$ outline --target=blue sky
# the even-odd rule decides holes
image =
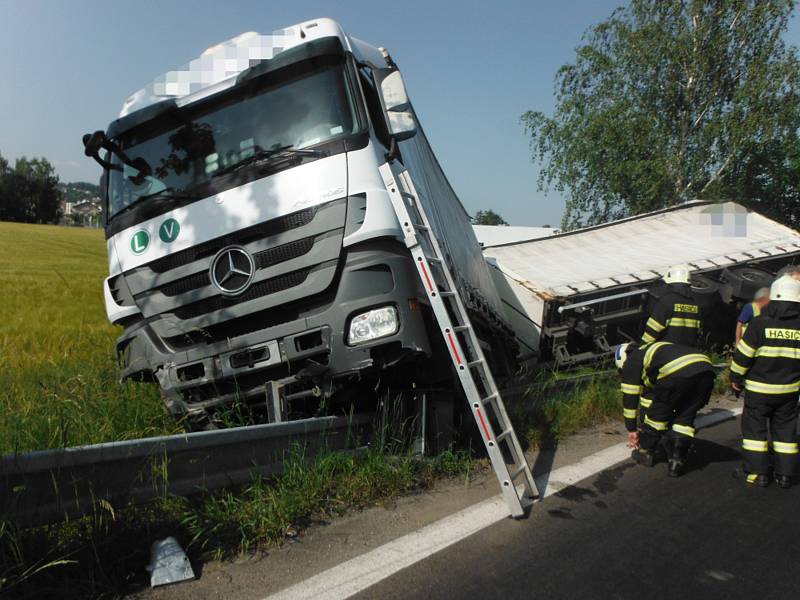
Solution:
[[[450,2],[408,0],[404,2],[348,1],[259,1],[193,2],[173,0],[123,2],[116,0],[0,0],[0,51],[5,81],[0,87],[0,152],[4,157],[45,156],[54,163],[62,181],[98,180],[100,168],[83,156],[80,138],[84,132],[103,128],[115,118],[124,99],[159,74],[190,61],[209,46],[249,30],[264,33],[311,18],[327,16],[338,20],[350,34],[389,49],[403,72],[413,102],[438,157],[468,211],[492,207],[514,225],[558,224],[563,210],[563,200],[555,191],[547,195],[537,191],[536,172],[519,118],[525,110],[553,110],[553,78],[559,66],[572,59],[584,29],[608,16],[621,0]],[[795,17],[787,40],[796,45],[800,39],[800,28]]]

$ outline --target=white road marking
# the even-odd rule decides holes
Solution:
[[[487,527],[508,518],[508,509],[501,496],[497,496],[465,509],[320,573],[268,597],[263,600],[343,600]],[[575,464],[562,467],[539,478],[548,482],[543,498],[613,466],[629,457],[630,451],[623,442],[584,458]],[[723,410],[700,416],[695,424],[698,429],[708,427],[741,415],[741,406],[730,410]]]

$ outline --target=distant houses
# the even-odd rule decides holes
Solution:
[[[59,185],[62,197],[61,204],[61,225],[99,227],[102,219],[102,211],[101,200],[99,196],[99,188],[92,184],[81,182],[63,184]]]

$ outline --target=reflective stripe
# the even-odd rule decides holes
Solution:
[[[667,342],[656,342],[649,346],[645,352],[643,362],[642,379],[645,385],[650,385],[650,381],[647,375],[647,370],[650,366],[655,352],[660,348],[670,344]]]
[[[772,441],[773,447],[776,453],[787,454],[798,454],[799,451],[797,442],[784,442]]]
[[[677,424],[672,424],[672,430],[677,433],[685,435],[685,436],[694,437],[695,433],[695,429],[694,427]]]
[[[760,440],[742,439],[742,448],[745,450],[755,452],[768,452],[768,442],[765,440]]]
[[[700,321],[696,319],[682,318],[672,318],[667,321],[667,325],[671,327],[676,327],[699,328],[700,326]]]
[[[745,342],[742,337],[737,345],[736,349],[744,355],[749,358],[755,357],[755,350]]]
[[[629,419],[635,419],[638,417],[638,413],[637,409],[630,409],[625,408],[623,411],[624,418]]]
[[[663,331],[667,327],[660,323],[651,316],[646,323],[646,327],[648,327],[657,332]]]
[[[745,375],[747,373],[748,369],[744,367],[743,367],[734,361],[732,361],[730,366],[730,370],[734,373],[741,375]]]
[[[655,338],[651,335],[649,333],[645,332],[642,336],[642,341],[646,342],[644,343],[649,343],[654,342],[656,338]]]
[[[621,383],[620,387],[622,392],[625,394],[637,395],[641,393],[643,389],[641,385],[635,385],[631,384]]]
[[[654,429],[658,431],[665,431],[668,427],[668,422],[655,421],[646,416],[644,420],[644,423],[650,426]]]
[[[655,351],[664,346],[669,345],[669,342],[658,342],[648,346],[646,351],[643,362],[643,366],[645,369],[649,367],[653,357]]]
[[[657,380],[674,373],[692,364],[701,363],[711,364],[710,358],[703,354],[688,354],[667,363],[660,368],[658,373]]]
[[[652,399],[645,398],[640,396],[640,406],[645,408],[649,408],[652,404]]]
[[[746,479],[747,483],[751,484],[756,482],[757,480],[759,475],[754,473],[748,473]]]
[[[745,382],[745,389],[753,392],[767,394],[785,394],[794,393],[800,391],[800,381],[789,384],[771,384],[747,379]]]
[[[761,356],[775,358],[781,358],[800,359],[800,348],[799,348],[768,346],[762,346],[757,349],[755,355],[757,357]]]

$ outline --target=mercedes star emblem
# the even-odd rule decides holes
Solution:
[[[248,288],[252,280],[255,270],[255,266],[251,255],[242,248],[235,246],[231,246],[220,250],[213,260],[210,269],[210,277],[212,282],[223,294],[230,295],[240,294]]]

